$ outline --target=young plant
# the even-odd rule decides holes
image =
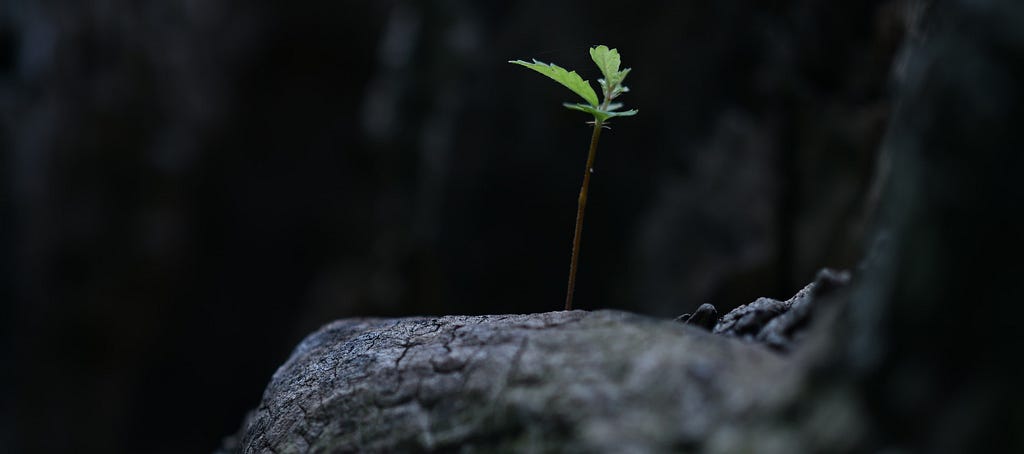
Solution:
[[[577,269],[582,226],[589,184],[593,169],[598,141],[601,131],[612,117],[634,116],[638,110],[619,111],[623,104],[611,102],[630,89],[621,84],[630,71],[630,67],[620,71],[620,58],[617,49],[610,49],[606,46],[600,45],[590,49],[591,58],[598,67],[604,77],[598,80],[604,100],[599,103],[597,95],[588,81],[583,80],[575,71],[569,71],[559,66],[540,62],[534,59],[532,63],[516,60],[508,62],[529,68],[546,76],[565,86],[584,99],[587,103],[563,103],[565,107],[591,114],[593,118],[593,130],[581,189],[579,195],[572,249],[565,310],[571,310]]]

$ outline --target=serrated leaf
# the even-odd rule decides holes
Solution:
[[[588,113],[594,116],[595,120],[602,121],[602,122],[608,119],[610,116],[608,112],[599,109],[585,104],[571,103],[564,103],[563,106],[569,109],[583,112]]]
[[[604,45],[600,45],[590,49],[590,54],[592,59],[599,68],[608,84],[615,87],[621,79],[618,77],[621,60],[617,49],[610,49]]]
[[[637,114],[639,111],[634,109],[626,111],[618,112],[607,110],[603,110],[584,104],[564,103],[563,106],[570,109],[588,113],[594,116],[595,120],[603,122],[612,117],[619,117],[632,116]],[[616,108],[621,107],[621,104],[619,104],[612,108]]]
[[[624,80],[631,70],[631,68],[625,68],[624,70],[620,71],[619,71],[616,82],[617,84],[621,84]],[[625,88],[624,91],[628,91],[628,88]]]
[[[620,117],[633,116],[637,114],[639,110],[635,109],[630,109],[632,110],[617,112],[608,112],[609,116],[612,117]]]
[[[581,78],[575,71],[569,71],[557,65],[544,63],[534,59],[532,63],[527,62],[520,60],[509,61],[509,63],[520,65],[529,68],[542,74],[552,79],[573,91],[580,96],[592,106],[596,107],[599,103],[597,94],[589,83]]]

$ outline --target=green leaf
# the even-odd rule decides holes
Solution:
[[[628,74],[631,70],[631,68],[625,68],[624,70],[620,71],[619,72],[617,76],[616,83],[616,85],[620,85],[624,80]],[[624,91],[628,91],[628,88],[623,87]]]
[[[614,117],[620,117],[633,116],[637,114],[638,113],[638,109],[630,109],[632,110],[617,112],[608,112],[609,116]]]
[[[584,104],[563,103],[563,106],[570,109],[588,113],[594,116],[595,120],[603,122],[612,117],[619,117],[632,116],[637,114],[639,110],[631,110],[618,112],[607,110],[603,110]],[[621,107],[621,104],[611,106],[609,107],[614,108]]]
[[[552,79],[573,91],[580,96],[592,106],[596,107],[599,103],[597,94],[589,83],[581,78],[575,71],[569,71],[563,68],[553,64],[547,64],[534,59],[532,64],[521,60],[509,61],[509,63],[520,65],[534,70]]]
[[[601,121],[605,121],[609,116],[607,112],[601,110],[589,105],[584,104],[572,103],[564,103],[563,106],[569,109],[583,112],[588,113],[594,116],[595,120]]]
[[[599,68],[607,82],[613,87],[618,84],[622,79],[618,77],[621,60],[617,49],[610,49],[604,45],[600,45],[590,49],[590,54],[592,59]]]

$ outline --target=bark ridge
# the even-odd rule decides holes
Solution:
[[[227,442],[224,450],[237,452],[460,451],[661,452],[707,448],[710,433],[737,422],[778,394],[788,359],[761,346],[718,336],[696,327],[604,309],[596,312],[574,311],[525,315],[425,317],[396,319],[352,319],[333,322],[306,338],[274,375],[258,408],[249,415],[237,439]]]

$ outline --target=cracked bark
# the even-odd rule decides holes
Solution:
[[[345,320],[328,325],[305,339],[271,380],[261,405],[248,417],[241,434],[226,450],[241,452],[325,452],[465,449],[484,450],[611,452],[669,450],[701,444],[710,428],[741,417],[778,393],[778,384],[756,379],[766,374],[786,376],[786,359],[762,347],[725,338],[691,326],[614,311],[573,311],[529,315]]]

